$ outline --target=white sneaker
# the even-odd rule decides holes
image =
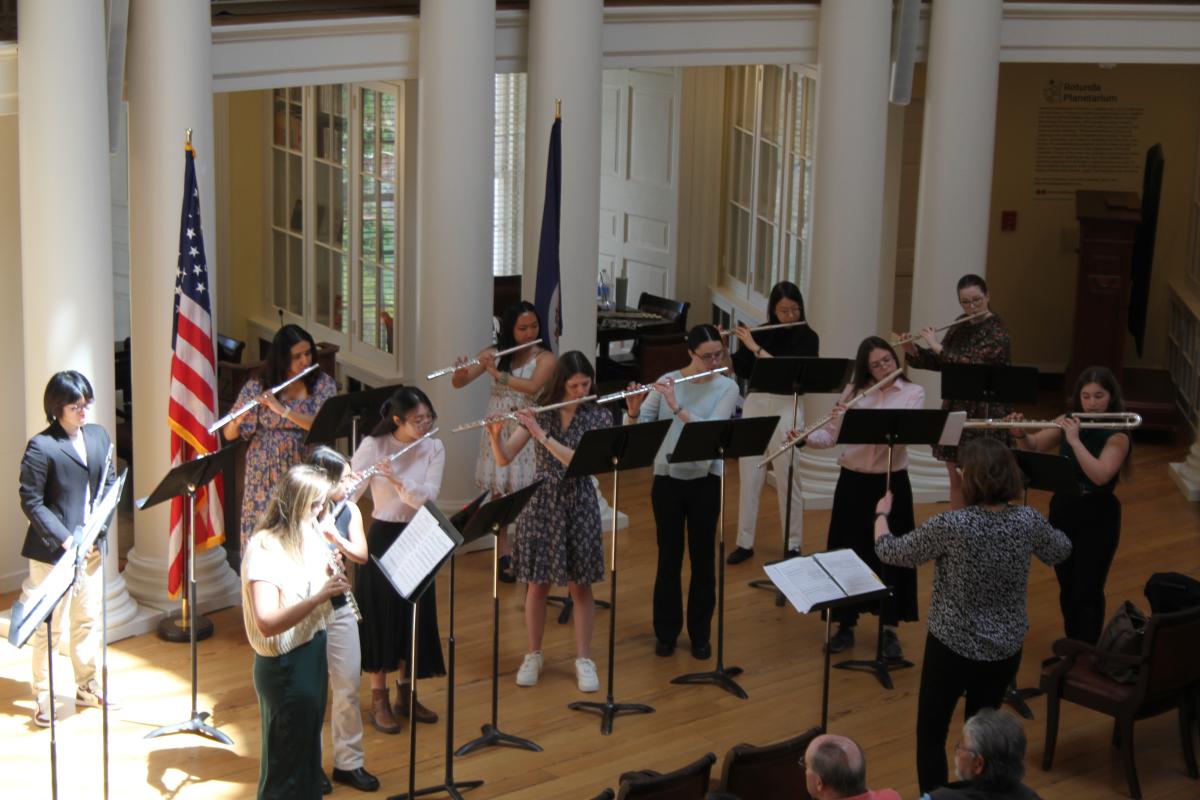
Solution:
[[[578,687],[581,692],[589,693],[598,691],[599,687],[599,682],[596,667],[593,661],[587,658],[577,658],[575,662],[575,667]]]
[[[77,705],[99,708],[104,704],[103,694],[100,686],[97,681],[92,680],[85,684],[78,686],[75,701]],[[107,698],[107,704],[110,709],[118,708],[120,704],[114,694],[110,691]]]
[[[524,687],[531,687],[536,685],[544,663],[543,654],[539,651],[525,654],[523,662],[516,675],[516,685]]]
[[[50,695],[47,693],[38,696],[35,702],[35,707],[33,717],[34,724],[40,727],[49,727],[51,722],[50,717]]]

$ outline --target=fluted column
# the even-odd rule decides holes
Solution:
[[[491,337],[492,235],[493,226],[495,5],[483,0],[443,0],[422,5],[419,46],[417,257],[419,272],[416,330],[443,333],[426,337],[417,352],[417,371],[421,375],[452,362],[460,353],[473,353]],[[473,480],[479,436],[446,433],[440,437],[446,447],[447,465],[440,497],[444,506],[458,506],[478,493]],[[457,391],[446,378],[423,384],[447,429],[457,421],[481,418],[486,408],[489,380],[479,380]]]
[[[819,53],[812,228],[812,265],[806,311],[821,339],[822,356],[852,358],[859,342],[866,336],[880,332],[880,292],[888,103],[891,5],[870,0],[841,0],[820,4]],[[805,450],[798,460],[808,509],[829,504],[837,472],[833,453]],[[816,396],[806,400],[806,418],[812,420],[827,412],[831,398]]]
[[[115,434],[115,399],[109,156],[104,7],[98,3],[77,4],[66,0],[25,0],[19,4],[20,191],[25,430],[30,434],[47,427],[42,399],[47,380],[58,370],[75,369],[87,376],[95,392],[94,421]],[[114,525],[107,564],[108,624],[112,638],[127,636],[139,612],[119,571]],[[24,537],[24,524],[11,524],[12,535]]]
[[[211,298],[220,298],[217,285],[215,209],[213,111],[211,76],[211,24],[209,4],[192,0],[132,0],[130,11],[127,63],[129,114],[129,175],[132,379],[133,383],[135,496],[146,496],[170,468],[167,415],[173,303],[183,179],[185,130],[193,130],[203,229],[209,261]],[[164,610],[179,608],[167,595],[169,503],[136,513],[134,549],[129,552],[126,576],[132,593],[142,602]],[[225,549],[218,547],[196,552],[198,609],[210,610],[240,603],[240,586],[236,574],[227,566]],[[240,503],[240,499],[227,494],[226,503]]]

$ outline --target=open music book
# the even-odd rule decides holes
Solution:
[[[417,512],[398,537],[382,556],[374,560],[402,597],[410,600],[422,587],[425,582],[438,568],[455,547],[463,541],[461,535],[432,503],[426,503]]]
[[[809,556],[793,558],[765,566],[764,569],[770,579],[800,613],[806,613],[819,604],[880,590],[886,587],[868,566],[849,548]]]

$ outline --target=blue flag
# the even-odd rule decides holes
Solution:
[[[563,328],[562,319],[559,245],[560,237],[561,175],[561,119],[556,118],[552,126],[549,146],[544,207],[539,246],[536,278],[535,305],[543,327],[542,336],[556,355],[559,350],[559,341]]]

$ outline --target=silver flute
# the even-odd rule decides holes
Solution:
[[[328,567],[332,576],[345,577],[346,571],[343,562],[338,558],[339,548],[335,544],[329,543],[330,552],[328,562]],[[351,588],[344,591],[343,595],[348,605],[352,608],[356,621],[362,622],[363,617],[355,597]],[[331,511],[331,521],[333,516]]]
[[[811,434],[831,421],[835,415],[831,412],[812,425],[806,428],[794,438],[789,440],[782,446],[765,457],[756,467],[763,468],[777,457],[787,452],[808,438]],[[870,387],[857,394],[845,404],[845,408],[849,409],[866,397],[872,394],[902,374],[903,370],[898,368]]]
[[[428,380],[432,380],[454,372],[461,368],[480,364],[479,358],[471,358],[459,365],[446,367],[433,371],[426,376]],[[496,352],[494,357],[498,359],[504,356],[512,354],[541,343],[540,338],[532,341]]]
[[[991,316],[992,312],[985,310],[968,315],[955,320],[952,322],[934,329],[935,333],[943,331],[956,326],[982,317],[984,318]],[[920,333],[909,333],[889,343],[894,347],[899,347],[922,338]]]
[[[430,431],[403,447],[395,453],[390,455],[363,471],[355,482],[347,488],[345,498],[336,506],[332,512],[335,516],[357,491],[367,482],[380,473],[382,464],[389,464],[398,459],[423,441],[432,437],[439,432],[439,428],[435,427]]]
[[[207,428],[208,433],[212,433],[251,410],[259,404],[259,400],[256,398],[243,406],[225,415]],[[314,363],[293,377],[268,390],[271,394],[276,394],[291,384],[319,368],[318,364]]]

